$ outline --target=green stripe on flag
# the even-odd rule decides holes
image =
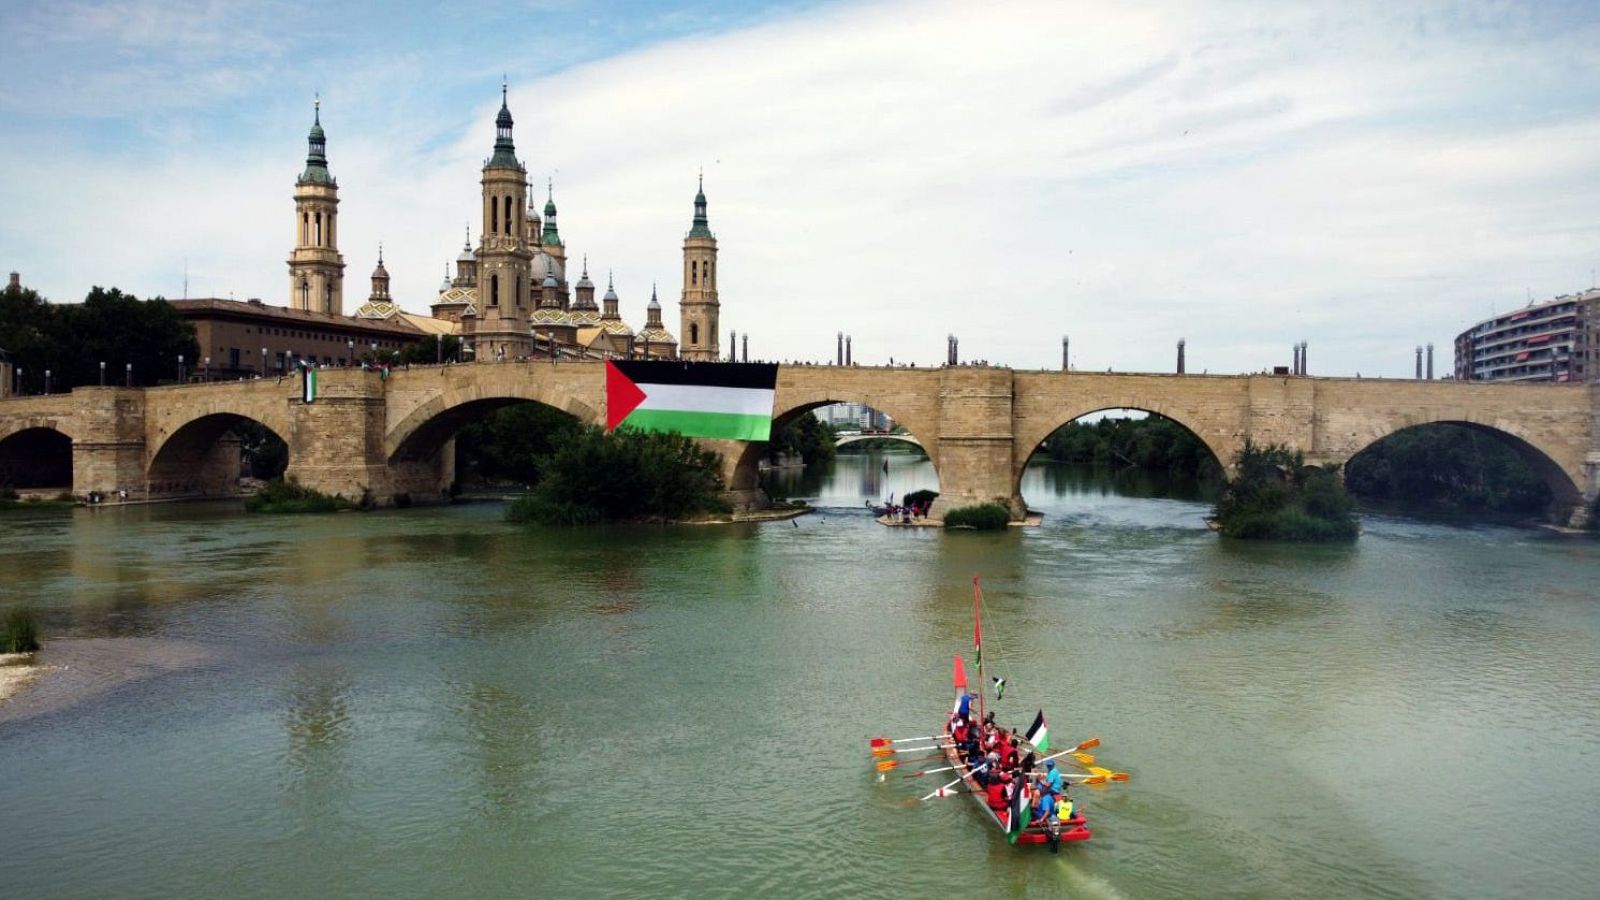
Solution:
[[[761,441],[770,440],[771,415],[759,415],[637,408],[621,424],[647,431],[675,431],[688,436],[718,439]]]

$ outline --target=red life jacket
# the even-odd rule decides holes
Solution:
[[[997,810],[1003,810],[1007,808],[1007,801],[1005,797],[1004,783],[996,781],[989,784],[986,790],[987,796],[987,801],[990,808]]]

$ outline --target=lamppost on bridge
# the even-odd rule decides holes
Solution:
[[[184,370],[185,358],[183,354],[179,354],[177,357],[177,380],[180,385],[184,382]]]
[[[1062,371],[1069,371],[1069,337],[1063,334],[1062,341],[1062,361],[1061,365]]]
[[[1415,363],[1414,380],[1421,380],[1423,376],[1423,348],[1420,344],[1415,347]]]
[[[354,365],[355,361],[354,352],[354,343],[353,339],[347,339],[347,365]]]
[[[845,366],[853,366],[852,349],[852,336],[846,334],[845,339],[845,357],[844,362]]]
[[[52,387],[51,383],[52,379],[52,372],[49,368],[44,371],[44,393],[47,395],[51,393]]]
[[[376,341],[372,341],[370,345],[372,357],[372,361],[375,366],[378,362],[377,350],[378,346]]]
[[[1185,373],[1185,351],[1186,343],[1185,339],[1180,338],[1177,342],[1177,356],[1176,373],[1181,375]]]
[[[737,362],[737,347],[738,333],[730,329],[729,354],[727,361],[732,362]]]
[[[25,368],[19,367],[15,371],[16,385],[15,392],[17,396],[25,396]]]
[[[261,376],[264,378],[267,374],[267,370],[268,348],[262,346],[261,351]]]
[[[1426,378],[1431,381],[1434,377],[1433,370],[1433,358],[1434,348],[1432,343],[1426,344]]]
[[[99,371],[99,386],[105,386],[106,382],[105,380],[106,376],[106,361],[100,361],[98,365]]]
[[[741,353],[743,362],[748,363],[748,333],[741,335],[742,348]]]
[[[838,331],[836,337],[836,365],[840,366],[844,366],[844,335],[842,331]]]
[[[211,362],[211,357],[209,356],[204,357],[203,374],[203,381],[209,381],[209,370]]]
[[[125,364],[125,387],[132,387],[132,373],[133,367],[131,362]]]

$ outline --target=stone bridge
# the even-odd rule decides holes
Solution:
[[[1600,390],[1592,386],[1296,377],[1074,373],[960,366],[931,369],[783,365],[779,370],[774,413],[779,422],[831,403],[856,401],[888,414],[927,450],[942,492],[933,514],[958,505],[999,500],[1022,514],[1021,476],[1027,460],[1054,429],[1092,412],[1118,408],[1145,409],[1190,429],[1226,465],[1247,440],[1298,447],[1314,465],[1342,464],[1373,442],[1408,427],[1437,422],[1461,424],[1496,435],[1529,462],[1553,490],[1552,519],[1582,518],[1600,477]],[[502,406],[530,400],[552,406],[589,423],[604,420],[603,364],[545,362],[412,368],[387,378],[357,370],[322,370],[316,402],[302,403],[298,377],[138,389],[80,387],[70,393],[0,400],[0,473],[69,473],[73,492],[128,490],[131,499],[219,496],[237,491],[238,453],[229,430],[250,419],[280,435],[289,446],[289,475],[312,488],[353,497],[368,491],[378,503],[441,498],[454,477],[452,437],[459,428]],[[740,503],[760,503],[756,465],[765,445],[708,441],[724,458],[724,481]]]
[[[922,443],[915,436],[908,433],[849,433],[836,436],[835,445],[841,447],[865,441],[896,441],[922,448]]]

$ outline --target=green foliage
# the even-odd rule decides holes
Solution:
[[[461,429],[456,438],[458,480],[475,480],[481,483],[508,482],[529,485],[537,484],[541,477],[537,460],[550,454],[573,437],[578,429],[578,421],[568,414],[549,406],[535,403],[524,403],[498,410],[480,421]]]
[[[677,433],[646,432],[624,427],[610,434],[597,426],[581,426],[553,451],[537,460],[541,478],[531,494],[512,503],[507,515],[513,521],[565,525],[618,521],[672,521],[698,514],[728,511],[720,499],[719,456]]]
[[[9,487],[0,487],[0,501],[15,501],[19,499],[18,493],[13,489]]]
[[[1384,438],[1351,459],[1346,467],[1346,487],[1353,493],[1372,500],[1393,502],[1408,508],[1454,512],[1541,513],[1551,502],[1551,491],[1534,470],[1505,442],[1474,428],[1440,423],[1406,429]]]
[[[459,338],[453,335],[437,335],[406,346],[399,351],[397,360],[398,364],[431,365],[440,361],[459,362],[461,343]]]
[[[122,385],[125,364],[133,364],[134,385],[148,385],[177,378],[177,357],[183,354],[191,370],[199,367],[201,356],[192,325],[184,321],[175,308],[161,298],[144,301],[115,289],[92,288],[82,304],[51,304],[31,289],[6,287],[0,294],[0,345],[11,354],[15,365],[26,369],[26,390],[37,393],[43,389],[43,371],[52,370],[52,391],[99,384],[99,363],[105,361],[107,385]]]
[[[910,506],[917,506],[925,503],[930,504],[939,496],[939,492],[931,490],[924,489],[907,493],[902,500],[903,505]]]
[[[1247,441],[1236,462],[1237,476],[1229,481],[1216,508],[1215,516],[1225,537],[1309,541],[1353,540],[1360,534],[1352,500],[1337,477],[1338,473],[1304,465],[1303,454],[1280,445],[1257,446]]]
[[[944,523],[947,528],[960,528],[967,527],[979,530],[997,530],[1006,528],[1010,521],[1010,512],[1006,506],[998,503],[988,503],[957,508],[945,514]]]
[[[37,627],[31,611],[20,607],[9,610],[0,626],[0,653],[25,653],[37,651],[39,647]]]
[[[288,449],[286,443],[271,430],[252,420],[246,420],[234,426],[230,431],[239,438],[242,460],[248,467],[252,477],[263,480],[277,479],[283,475],[288,463]]]
[[[808,412],[793,417],[775,430],[767,447],[768,456],[774,458],[781,454],[799,455],[806,465],[831,461],[836,458],[835,433],[832,426]]]
[[[1164,471],[1174,476],[1195,477],[1220,477],[1220,465],[1203,442],[1186,428],[1169,419],[1152,415],[1141,419],[1105,418],[1089,423],[1072,422],[1058,429],[1047,438],[1043,446],[1045,453],[1055,460],[1079,464]]]
[[[259,492],[246,500],[245,507],[248,512],[279,514],[318,513],[334,512],[356,508],[355,504],[340,495],[330,496],[300,485],[295,481],[278,478],[267,482]]]

